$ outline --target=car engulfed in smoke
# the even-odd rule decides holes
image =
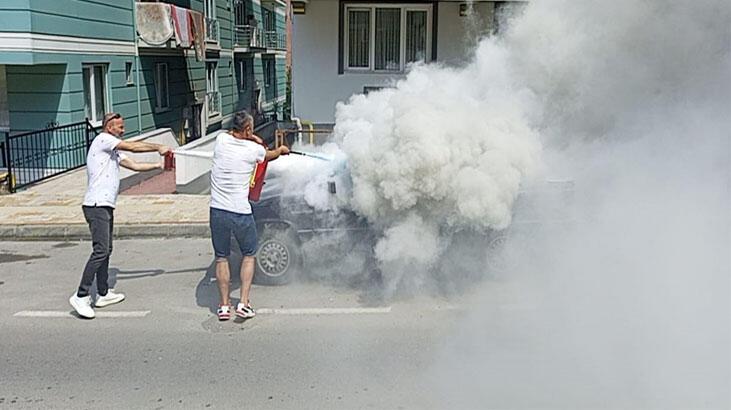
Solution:
[[[378,240],[386,234],[385,229],[350,209],[347,202],[352,185],[346,159],[332,154],[329,161],[294,156],[272,163],[260,201],[252,203],[259,236],[255,282],[267,285],[284,285],[302,273],[311,278],[326,278],[334,281],[381,283],[379,261],[375,255]],[[574,190],[573,181],[555,179],[532,185],[520,191],[514,205],[512,223],[505,229],[450,230],[447,226],[440,229],[440,237],[450,237],[449,243],[442,252],[444,261],[432,267],[434,276],[438,277],[445,272],[459,269],[459,265],[467,266],[459,276],[472,278],[483,277],[485,273],[495,276],[509,270],[520,256],[513,252],[508,245],[514,236],[524,238],[539,234],[547,225],[558,226],[571,222],[568,216]]]

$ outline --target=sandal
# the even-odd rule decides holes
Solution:
[[[255,311],[254,310],[251,306],[250,304],[238,303],[235,312],[237,316],[245,319],[252,318],[256,315]]]
[[[217,312],[218,320],[223,321],[230,319],[231,315],[231,311],[230,313],[231,306],[227,305],[219,305]]]

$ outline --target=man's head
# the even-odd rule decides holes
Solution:
[[[120,137],[125,133],[124,120],[120,113],[106,113],[103,119],[102,126],[102,131],[108,133],[117,137]]]
[[[232,126],[234,137],[239,138],[251,138],[253,134],[254,128],[254,121],[252,116],[245,111],[239,111],[234,114],[232,121]]]

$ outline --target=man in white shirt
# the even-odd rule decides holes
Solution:
[[[230,255],[230,242],[232,234],[235,236],[243,256],[240,273],[241,281],[241,298],[235,311],[236,315],[243,318],[250,318],[255,316],[249,297],[254,272],[255,256],[257,248],[257,236],[256,227],[248,199],[251,175],[255,170],[257,164],[274,160],[280,156],[290,154],[286,145],[270,151],[266,149],[259,137],[253,134],[254,124],[253,117],[244,111],[234,113],[232,129],[229,133],[221,133],[217,137],[214,149],[211,182],[210,224],[212,241],[216,260],[216,276],[221,298],[217,313],[219,320],[228,320],[231,315],[230,297],[229,293],[230,271],[227,257]]]
[[[87,155],[87,174],[88,184],[82,207],[83,212],[90,229],[93,247],[92,253],[85,266],[77,292],[68,300],[80,317],[91,319],[96,316],[91,304],[90,289],[95,278],[97,282],[97,297],[94,302],[95,307],[102,307],[121,302],[126,296],[108,289],[108,268],[110,255],[112,251],[113,214],[119,189],[119,165],[134,171],[147,171],[163,168],[163,163],[138,163],[122,154],[118,151],[141,152],[158,152],[162,157],[172,150],[167,146],[139,141],[133,142],[120,140],[124,133],[124,120],[119,113],[108,113],[104,117],[102,125],[103,131],[94,138]]]

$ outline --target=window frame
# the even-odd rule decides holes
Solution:
[[[406,38],[407,32],[406,28],[407,14],[411,11],[421,11],[426,12],[426,39],[425,62],[432,62],[432,32],[433,16],[434,10],[432,4],[406,3],[377,3],[373,4],[365,3],[350,3],[345,5],[341,23],[343,30],[343,50],[342,59],[343,73],[353,73],[392,74],[405,72],[406,66],[412,62],[406,62]],[[400,17],[400,56],[399,69],[391,70],[375,69],[376,8],[396,8],[401,10]],[[349,14],[350,10],[369,11],[370,19],[369,36],[368,67],[351,67],[349,60]]]
[[[214,118],[219,117],[222,115],[220,103],[221,103],[221,99],[219,86],[218,69],[218,61],[206,61],[205,65],[206,69],[206,93],[216,92],[218,98],[217,105],[220,111],[208,112],[208,118]],[[213,76],[208,73],[212,69]],[[208,100],[206,104],[211,104]]]
[[[130,86],[135,84],[134,75],[134,65],[132,61],[126,61],[125,64],[125,71],[126,85]]]
[[[210,19],[216,20],[216,0],[203,0],[204,6],[204,16]]]
[[[154,81],[156,98],[155,105],[155,113],[169,111],[170,109],[169,69],[168,63],[162,62],[155,64],[155,70]],[[161,91],[161,69],[164,69],[165,79],[165,95]],[[165,105],[163,103],[163,96]]]
[[[107,112],[111,112],[111,109],[108,76],[109,78],[109,64],[105,63],[82,63],[82,92],[85,98],[87,84],[84,80],[84,70],[89,69],[90,71],[89,82],[89,101],[91,105],[89,108],[89,122],[94,126],[101,126],[102,124],[103,117]],[[102,118],[96,118],[96,85],[96,68],[101,68],[102,72],[102,100],[104,105],[102,112]],[[85,114],[87,108],[85,102],[84,106]]]

